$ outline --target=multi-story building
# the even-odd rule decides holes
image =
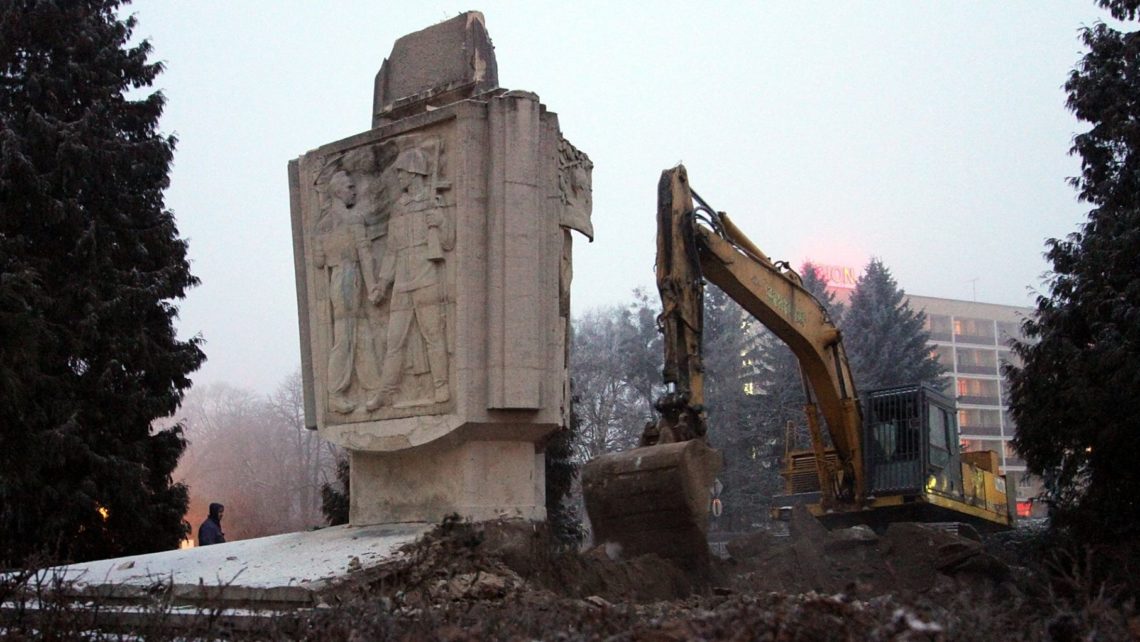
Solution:
[[[946,368],[947,392],[957,400],[958,422],[962,445],[966,451],[990,450],[999,454],[1008,481],[1017,485],[1018,512],[1023,516],[1040,515],[1045,507],[1034,502],[1040,491],[1040,482],[1026,473],[1025,462],[1012,446],[1011,441],[1015,433],[1015,425],[1009,411],[1008,387],[1001,369],[1008,363],[1018,363],[1017,356],[1009,349],[1012,339],[1022,339],[1021,322],[1034,311],[1030,308],[910,295],[909,300],[911,309],[924,311],[932,349]]]

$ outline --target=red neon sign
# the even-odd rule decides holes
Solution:
[[[828,287],[847,289],[855,289],[858,278],[856,273],[856,269],[849,266],[827,265],[816,265],[814,266],[818,276],[825,281]]]

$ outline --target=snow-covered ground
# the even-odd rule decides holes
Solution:
[[[431,527],[423,523],[358,527],[342,526],[240,541],[230,543],[88,562],[44,570],[45,578],[61,579],[79,590],[105,588],[117,592],[131,593],[161,584],[173,585],[176,593],[192,598],[188,593],[223,587],[229,598],[282,601],[296,601],[357,571],[374,565],[393,555],[399,547],[412,542]]]

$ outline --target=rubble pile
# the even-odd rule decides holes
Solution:
[[[828,532],[807,515],[797,514],[790,523],[790,537],[755,532],[728,542],[729,556],[694,574],[652,554],[624,560],[615,546],[605,544],[585,551],[558,549],[543,526],[519,520],[473,524],[451,519],[379,560],[353,554],[346,563],[345,580],[316,587],[305,604],[236,607],[224,603],[179,608],[160,592],[150,603],[122,605],[78,603],[63,592],[41,592],[27,598],[34,608],[0,610],[0,637],[16,639],[119,639],[124,632],[149,639],[444,640],[595,640],[667,642],[677,640],[1140,640],[1140,618],[1131,602],[1108,600],[1103,590],[1087,585],[1082,602],[1058,599],[1041,575],[1023,568],[1026,548],[1012,538],[979,540],[919,524],[895,523],[880,534],[860,527]],[[87,634],[98,629],[106,630],[104,638]]]
[[[624,560],[617,549],[604,544],[582,552],[555,549],[541,525],[509,521],[472,524],[449,520],[386,563],[362,571],[338,589],[339,595],[363,590],[384,596],[398,606],[416,608],[452,599],[498,599],[541,590],[557,597],[640,603],[680,599],[712,591],[724,594],[786,593],[843,594],[864,599],[889,594],[909,597],[960,593],[1003,594],[1013,591],[1016,569],[988,552],[975,533],[965,536],[916,523],[892,523],[881,536],[863,525],[830,532],[805,513],[794,514],[788,536],[776,536],[762,530],[728,542],[729,559],[716,559],[703,573],[688,573],[652,554]]]
[[[881,536],[864,525],[830,532],[806,513],[796,512],[791,520],[789,537],[777,537],[763,531],[745,536],[727,544],[732,572],[728,575],[733,587],[739,590],[794,592],[815,591],[863,596],[890,594],[913,596],[937,593],[955,594],[967,590],[982,594],[1010,592],[1015,570],[986,550],[976,533],[965,536],[921,524],[906,522],[891,524]]]
[[[358,572],[352,582],[325,596],[326,625],[343,628],[345,622],[355,622],[351,630],[331,631],[311,621],[312,630],[383,639],[413,639],[421,635],[448,640],[504,639],[723,640],[779,639],[784,640],[929,640],[985,638],[998,631],[1006,638],[1035,637],[1000,600],[1015,599],[1015,571],[988,553],[978,540],[916,524],[893,524],[880,536],[862,526],[830,533],[802,514],[792,520],[790,538],[757,532],[729,543],[729,559],[715,560],[707,572],[696,577],[653,555],[622,560],[604,545],[582,552],[553,550],[542,527],[516,521],[475,525],[449,520],[387,564]]]

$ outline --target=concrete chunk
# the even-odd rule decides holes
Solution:
[[[473,11],[460,14],[454,18],[400,38],[394,45],[389,57],[385,59],[375,81],[373,115],[373,127],[424,110],[428,105],[436,106],[475,95],[498,87],[497,66],[493,47],[480,12]]]

